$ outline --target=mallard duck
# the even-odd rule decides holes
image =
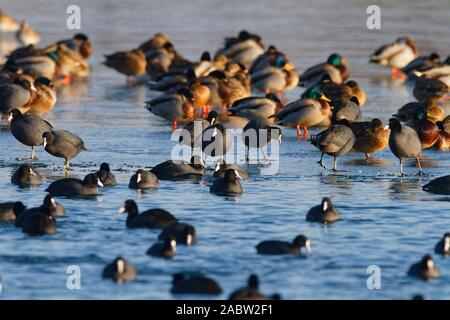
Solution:
[[[50,46],[43,50],[46,52],[54,52],[57,56],[56,65],[57,63],[57,72],[55,81],[59,83],[67,84],[71,82],[73,78],[83,78],[88,77],[90,72],[90,68],[87,62],[77,51],[73,51],[64,44],[60,43],[55,45]]]
[[[134,49],[130,51],[121,52],[117,52],[110,55],[105,55],[106,60],[104,64],[127,76],[127,82],[130,83],[131,81],[131,76],[138,76],[144,74],[146,70],[147,62],[146,57],[143,51],[139,49]]]
[[[49,52],[49,53],[27,56],[22,57],[20,58],[14,59],[14,63],[22,69],[25,73],[29,74],[35,78],[44,77],[53,80],[57,75],[58,61],[59,59],[55,52]]]
[[[350,87],[352,93],[352,97],[356,97],[358,100],[358,105],[361,107],[365,105],[367,101],[367,97],[366,93],[362,90],[357,82],[352,80],[350,80],[345,83],[346,86]]]
[[[308,136],[308,128],[318,124],[331,116],[331,109],[328,103],[330,100],[321,92],[319,88],[313,88],[310,92],[308,98],[303,99],[303,98],[292,102],[287,105],[280,111],[270,116],[270,118],[277,118],[277,124],[288,126],[297,127],[297,135],[302,137],[301,129],[303,126],[304,132],[303,136]]]
[[[228,61],[223,71],[228,79],[233,77],[237,74],[243,72],[248,74],[249,73],[247,68],[242,64],[234,61]]]
[[[326,62],[315,65],[309,68],[300,74],[299,85],[305,87],[310,87],[316,85],[323,80],[324,76],[327,75],[333,84],[340,84],[347,80],[350,75],[348,68],[348,63],[344,60],[342,56],[336,53],[332,53],[328,58]]]
[[[267,93],[272,92],[276,92],[280,93],[283,92],[288,91],[296,87],[298,83],[298,73],[294,65],[281,56],[277,56],[275,60],[273,65],[263,68],[257,70],[251,74],[251,84],[252,88]]]
[[[413,120],[416,113],[421,110],[425,111],[427,114],[427,118],[433,122],[441,121],[445,116],[445,112],[443,108],[434,104],[430,101],[427,102],[411,102],[406,104],[400,108],[394,116],[402,122],[407,122]]]
[[[162,48],[162,47],[168,43],[172,43],[168,35],[164,33],[156,33],[153,37],[141,44],[138,48],[144,52],[145,53],[146,53],[154,49]]]
[[[193,119],[194,115],[194,109],[193,96],[192,92],[184,88],[175,93],[164,93],[157,97],[147,101],[147,109],[154,114],[172,122],[172,127],[174,131],[177,127],[177,123],[181,123],[189,121]]]
[[[206,86],[201,84],[198,81],[191,86],[191,89],[193,93],[194,104],[195,108],[200,108],[202,111],[203,116],[206,116],[210,110],[210,107],[209,102],[211,97],[211,93],[210,88]]]
[[[31,27],[26,21],[22,21],[20,25],[20,29],[18,30],[16,35],[17,39],[22,45],[27,46],[31,44],[35,45],[42,41],[41,37],[38,32]]]
[[[370,62],[379,64],[383,66],[391,67],[391,73],[392,77],[396,77],[402,73],[399,73],[399,69],[404,67],[418,56],[418,50],[415,43],[412,39],[407,36],[400,38],[393,42],[389,44],[384,45],[375,51],[370,57]]]
[[[202,55],[199,62],[195,63],[193,67],[196,77],[206,76],[210,73],[216,70],[224,70],[225,66],[228,61],[227,57],[226,56],[221,54],[214,57],[214,61],[212,60],[209,52],[205,51]]]
[[[59,41],[57,44],[64,44],[70,49],[74,51],[79,53],[84,59],[88,59],[92,54],[93,52],[93,48],[88,36],[82,33],[76,33],[72,38]]]
[[[224,54],[228,59],[244,64],[242,65],[250,66],[256,58],[260,55],[264,53],[264,45],[262,44],[261,37],[255,34],[252,34],[245,30],[242,30],[237,37],[231,37],[225,39],[225,46],[216,53],[219,54]]]
[[[437,79],[430,79],[423,77],[419,77],[415,82],[413,93],[414,97],[419,101],[423,101],[427,102],[429,101],[434,103],[444,96],[449,92],[449,87],[443,82]]]
[[[417,133],[419,137],[421,144],[421,149],[425,149],[429,148],[435,144],[439,137],[439,128],[434,122],[427,119],[427,112],[423,110],[417,110],[412,123],[407,124],[414,129]]]
[[[338,101],[348,101],[353,95],[351,88],[346,85],[342,84],[335,84],[329,81],[325,81],[318,84],[318,85],[310,87],[301,94],[301,98],[306,98],[310,95],[311,91],[317,88],[326,96],[331,100],[330,103],[332,104]]]
[[[285,53],[282,52],[278,50],[275,46],[271,45],[270,47],[253,62],[249,70],[251,74],[262,69],[275,65],[277,59],[281,59],[281,61],[285,61],[290,62]]]
[[[361,117],[362,113],[360,108],[358,99],[353,96],[350,100],[344,101],[338,101],[333,104],[333,108],[332,119],[334,121],[339,121],[345,119],[351,122],[358,121]]]
[[[22,114],[28,112],[32,106],[36,96],[36,88],[33,83],[26,79],[14,78],[11,82],[7,82],[0,85],[0,115],[9,115],[13,109],[19,109]]]
[[[422,72],[432,68],[440,64],[441,62],[440,56],[436,53],[434,52],[427,56],[420,56],[413,60],[407,65],[400,70],[407,75],[415,75],[415,72]]]
[[[0,10],[0,32],[15,32],[19,30],[20,26],[20,24],[12,17],[6,14],[4,11]]]
[[[448,57],[445,62],[434,66],[424,71],[414,71],[414,74],[419,77],[423,77],[431,79],[439,80],[444,83],[446,84],[447,88],[450,88],[450,57]]]
[[[231,107],[226,110],[232,115],[244,117],[249,120],[258,119],[262,119],[266,120],[272,115],[276,113],[282,109],[282,104],[278,97],[274,93],[270,93],[263,97],[249,97],[238,100],[233,103]]]
[[[351,126],[347,120],[343,120],[338,124],[334,124],[329,128],[321,132],[317,135],[311,137],[309,140],[312,144],[322,152],[321,157],[318,163],[319,163],[321,167],[325,168],[323,161],[323,157],[325,153],[331,156],[333,156],[334,160],[333,171],[337,173],[337,158],[348,153],[352,149],[356,139],[355,136],[349,126]]]
[[[52,82],[46,78],[40,77],[35,80],[34,84],[36,88],[36,96],[33,100],[30,108],[27,112],[27,114],[36,115],[41,115],[48,112],[52,109],[55,104],[57,99],[55,90],[54,90]]]
[[[166,73],[170,71],[170,67],[175,57],[175,52],[172,44],[169,42],[160,48],[153,49],[145,54],[147,58],[146,72],[152,79],[156,79],[160,75]]]
[[[356,138],[355,142],[353,146],[352,151],[364,153],[366,158],[366,159],[370,158],[370,154],[380,151],[386,148],[388,144],[389,140],[389,131],[382,123],[380,119],[375,118],[370,121],[362,122],[356,122],[350,123],[350,127]]]
[[[148,82],[150,89],[156,91],[163,92],[171,90],[172,91],[176,91],[180,88],[188,85],[188,76],[183,72],[168,72],[159,75],[155,79]]]
[[[304,91],[301,96],[303,98],[307,98],[313,88],[318,87],[323,93],[327,97],[331,100],[330,104],[333,105],[338,103],[342,103],[348,101],[353,98],[356,99],[359,106],[363,106],[366,102],[366,96],[364,92],[359,88],[358,84],[354,81],[348,81],[347,83],[339,84],[335,84],[328,79],[323,81],[316,86],[311,87]]]
[[[439,129],[439,137],[434,146],[437,149],[441,151],[446,151],[450,150],[450,116],[448,116],[442,121],[435,122]]]
[[[211,95],[210,98],[210,103],[209,103],[212,108],[220,108],[224,109],[229,103],[230,95],[232,91],[224,72],[216,70],[216,71],[211,72],[208,76],[204,77],[198,78],[198,81],[203,85],[207,86],[210,90]]]
[[[227,82],[230,90],[227,99],[227,103],[228,105],[232,104],[236,101],[250,96],[251,92],[251,87],[250,83],[251,81],[249,73],[245,71],[237,71],[234,76],[228,78]]]

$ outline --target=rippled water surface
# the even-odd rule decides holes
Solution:
[[[410,86],[389,79],[389,70],[368,64],[367,57],[378,46],[406,34],[415,38],[422,53],[436,51],[446,57],[450,52],[449,1],[397,1],[382,5],[382,30],[370,32],[366,27],[366,8],[372,1],[176,1],[94,1],[81,0],[82,30],[92,38],[95,52],[90,62],[94,70],[89,82],[59,89],[57,106],[45,117],[57,127],[75,132],[83,138],[88,149],[74,160],[72,175],[79,177],[96,170],[102,161],[109,161],[119,183],[116,188],[103,188],[96,200],[57,199],[66,207],[68,214],[59,220],[57,235],[34,238],[25,235],[11,225],[0,224],[0,272],[3,284],[3,299],[87,298],[92,299],[175,299],[170,293],[171,274],[180,271],[200,271],[219,281],[224,290],[223,298],[245,282],[250,273],[257,273],[261,279],[263,292],[278,292],[286,299],[404,299],[421,292],[426,298],[450,299],[450,259],[435,257],[443,276],[428,283],[406,276],[409,265],[431,251],[444,232],[450,231],[450,197],[428,194],[420,188],[430,180],[449,173],[450,161],[449,154],[426,149],[425,177],[416,177],[412,162],[405,170],[411,175],[400,179],[392,174],[398,171],[397,161],[387,149],[366,164],[361,154],[349,154],[340,160],[340,167],[352,171],[335,175],[322,170],[316,163],[320,155],[309,143],[297,141],[294,130],[285,129],[281,150],[278,175],[259,176],[257,168],[251,168],[253,177],[243,183],[245,193],[237,200],[218,197],[209,193],[209,183],[162,182],[159,190],[142,194],[126,188],[129,178],[138,167],[150,167],[169,158],[172,148],[170,126],[144,109],[144,101],[155,94],[143,86],[126,87],[124,77],[101,65],[102,54],[135,47],[160,30],[170,35],[179,51],[188,58],[195,59],[206,49],[216,51],[225,35],[233,35],[243,28],[261,34],[266,44],[274,44],[286,52],[300,70],[325,59],[331,52],[338,51],[351,63],[352,76],[367,92],[369,100],[363,111],[364,118],[379,117],[385,122],[394,111],[405,103],[413,100]],[[145,251],[157,239],[158,231],[125,229],[125,216],[117,214],[117,210],[128,198],[135,199],[141,209],[160,207],[168,210],[181,220],[195,225],[199,239],[198,245],[191,248],[179,247],[174,261],[146,257]],[[0,132],[0,201],[21,200],[31,207],[40,204],[45,194],[44,189],[56,178],[62,176],[62,162],[39,150],[36,168],[46,179],[44,185],[31,189],[20,189],[10,184],[10,176],[19,163],[13,159],[29,154],[29,149],[17,142],[6,129]],[[66,7],[74,1],[44,1],[2,0],[1,8],[19,19],[26,19],[42,33],[45,44],[72,35],[65,27]],[[306,259],[299,257],[269,257],[256,255],[254,247],[259,241],[270,239],[291,240],[301,232],[312,240],[312,254]],[[120,254],[134,263],[139,272],[138,281],[120,286],[100,278],[103,266]],[[319,203],[323,196],[330,196],[342,213],[342,220],[330,226],[307,223],[304,215],[310,207]],[[70,265],[81,266],[82,290],[66,289],[66,268]],[[366,268],[373,264],[382,267],[382,290],[368,290]],[[302,91],[298,88],[286,95],[290,99],[296,98]]]

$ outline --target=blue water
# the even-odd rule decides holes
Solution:
[[[95,52],[90,62],[94,70],[88,82],[58,89],[58,104],[45,117],[58,128],[70,130],[83,138],[88,149],[72,161],[72,176],[82,177],[96,170],[101,162],[108,161],[119,183],[116,187],[102,189],[96,200],[57,199],[66,207],[67,215],[58,220],[57,235],[34,238],[7,224],[0,224],[0,273],[3,284],[1,299],[179,299],[169,293],[172,273],[183,271],[199,271],[217,280],[224,290],[223,298],[245,283],[249,273],[259,274],[263,293],[281,293],[283,299],[407,299],[419,293],[430,299],[450,299],[450,258],[434,257],[443,275],[429,283],[406,276],[409,266],[427,253],[432,253],[435,244],[445,232],[450,232],[449,197],[424,193],[421,187],[432,179],[449,173],[450,154],[425,149],[425,177],[413,176],[417,171],[411,162],[405,169],[409,176],[400,179],[392,174],[398,172],[397,161],[388,149],[376,154],[377,158],[365,163],[361,154],[349,154],[339,160],[339,166],[352,172],[333,175],[315,164],[321,154],[307,142],[299,142],[293,129],[284,129],[280,153],[279,172],[273,176],[262,176],[254,166],[248,169],[254,173],[252,178],[243,182],[244,194],[238,199],[222,198],[209,193],[209,181],[195,183],[162,181],[160,190],[142,193],[127,189],[128,179],[137,168],[149,168],[169,158],[173,146],[170,126],[144,109],[144,101],[156,94],[143,86],[126,87],[124,77],[101,65],[102,54],[135,47],[159,30],[170,34],[179,52],[194,60],[206,49],[213,51],[220,46],[223,36],[236,34],[243,27],[261,34],[266,44],[275,44],[289,55],[300,70],[325,59],[331,52],[338,51],[351,63],[352,76],[368,94],[369,101],[363,109],[363,118],[380,117],[384,122],[403,104],[413,100],[409,85],[389,79],[389,70],[367,64],[367,57],[378,46],[407,33],[416,40],[423,54],[437,51],[446,57],[450,52],[448,1],[400,1],[382,6],[382,30],[372,31],[367,30],[365,9],[372,2],[296,1],[175,1],[107,1],[99,3],[85,0],[79,2],[82,12],[82,30],[92,38]],[[134,199],[141,209],[160,207],[168,210],[180,220],[195,225],[200,242],[194,247],[178,247],[176,259],[169,261],[149,257],[144,253],[157,239],[158,231],[126,229],[124,216],[116,212],[126,199]],[[19,164],[14,158],[29,155],[29,149],[17,142],[6,129],[0,132],[0,202],[20,200],[29,206],[39,205],[45,194],[44,190],[53,180],[62,176],[62,161],[38,150],[36,168],[47,179],[43,185],[32,189],[20,189],[9,183],[12,172]],[[19,19],[26,19],[42,33],[45,45],[74,33],[65,29],[65,9],[72,1],[46,1],[2,0],[2,9]],[[312,240],[312,253],[307,259],[300,257],[270,257],[257,255],[254,246],[260,241],[270,239],[291,240],[302,232]],[[103,267],[121,254],[138,268],[138,281],[121,285],[100,278]],[[304,218],[309,208],[319,203],[323,196],[330,196],[342,215],[342,220],[330,226],[308,223]],[[381,290],[369,290],[366,285],[368,265],[378,265],[382,270]],[[66,286],[68,265],[78,265],[81,269],[81,290],[68,290]],[[290,100],[298,97],[302,90],[298,88],[286,95]]]

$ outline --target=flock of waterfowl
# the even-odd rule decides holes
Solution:
[[[241,180],[249,178],[249,174],[239,165],[226,163],[223,158],[231,148],[230,128],[242,128],[247,160],[250,148],[262,149],[269,143],[281,141],[281,127],[296,128],[298,137],[306,137],[321,153],[319,164],[325,168],[323,160],[325,154],[334,158],[333,172],[337,171],[337,159],[351,151],[362,153],[366,158],[388,146],[400,164],[400,175],[404,175],[402,165],[405,158],[416,158],[419,175],[423,175],[420,161],[422,149],[429,148],[447,152],[450,147],[450,116],[446,116],[441,103],[448,97],[450,82],[450,57],[443,61],[436,53],[420,57],[413,39],[403,37],[376,50],[369,61],[392,68],[392,77],[402,77],[414,82],[413,94],[417,101],[401,106],[386,127],[379,118],[361,122],[363,108],[368,98],[356,81],[350,79],[350,65],[340,54],[333,53],[323,62],[299,72],[287,55],[274,46],[265,47],[260,36],[243,30],[235,37],[226,38],[224,45],[213,56],[206,50],[196,62],[184,59],[167,35],[159,33],[134,49],[105,55],[104,65],[126,75],[128,84],[147,82],[151,90],[162,93],[147,102],[147,109],[152,113],[169,121],[174,131],[183,124],[179,143],[190,146],[193,152],[190,162],[168,160],[155,166],[150,170],[139,169],[130,178],[129,189],[159,188],[159,180],[201,180],[207,174],[206,157],[219,158],[214,171],[210,192],[223,196],[239,196],[243,191]],[[43,48],[36,47],[42,38],[26,23],[21,24],[0,10],[0,33],[15,32],[22,46],[10,52],[0,71],[0,115],[8,118],[10,132],[19,142],[32,148],[31,157],[17,160],[36,160],[35,148],[42,145],[48,154],[65,159],[64,169],[68,173],[70,169],[69,161],[86,149],[83,140],[75,134],[55,127],[41,116],[54,108],[57,98],[53,85],[68,85],[80,78],[87,78],[91,70],[88,60],[94,50],[89,38],[81,33]],[[102,163],[98,172],[89,174],[82,180],[68,177],[52,182],[45,191],[49,193],[40,207],[28,208],[20,201],[0,203],[0,222],[13,222],[25,233],[32,235],[54,234],[58,231],[56,217],[66,214],[62,205],[55,202],[54,197],[79,197],[97,195],[99,186],[113,186],[117,183],[108,163]],[[156,208],[140,212],[134,200],[126,200],[119,212],[127,214],[126,228],[162,229],[157,241],[146,253],[153,257],[174,258],[177,244],[192,246],[197,242],[195,227],[181,221],[165,210]],[[174,274],[172,293],[220,294],[222,290],[214,280],[198,275]],[[258,254],[297,254],[310,251],[310,240],[303,234],[290,241],[264,241],[255,246]],[[130,262],[120,256],[104,269],[103,276],[121,282],[137,279],[138,272]],[[306,221],[330,223],[340,220],[340,214],[328,197],[306,214]],[[32,167],[32,162],[22,164],[12,176],[11,182],[22,187],[43,184],[43,179]],[[258,290],[258,278],[251,274],[247,286],[231,294],[232,299],[280,299],[279,295],[264,296]],[[427,255],[411,267],[409,274],[427,279],[440,275],[431,257]],[[433,180],[424,187],[425,191],[450,195],[450,175]],[[436,254],[450,254],[450,234],[446,233],[436,247]],[[287,102],[283,93],[299,86],[307,88],[298,100]],[[252,139],[244,134],[251,131],[268,133],[262,138]],[[319,134],[309,135],[310,128],[325,128]]]

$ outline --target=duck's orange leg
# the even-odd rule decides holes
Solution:
[[[303,136],[306,137],[310,136],[309,135],[308,128],[307,127],[303,127],[304,131],[304,132]]]
[[[175,121],[173,121],[172,125],[172,129],[174,132],[177,128],[177,122]]]
[[[424,155],[420,155],[416,158],[422,159],[429,158],[429,156]]]
[[[72,79],[71,78],[70,74],[66,75],[65,74],[64,78],[58,80],[58,82],[64,85],[68,85],[70,84]]]
[[[391,71],[391,78],[394,79],[403,78],[405,76],[403,72],[397,68],[392,68]]]
[[[297,125],[297,136],[300,137],[302,136],[301,129],[300,125]]]

